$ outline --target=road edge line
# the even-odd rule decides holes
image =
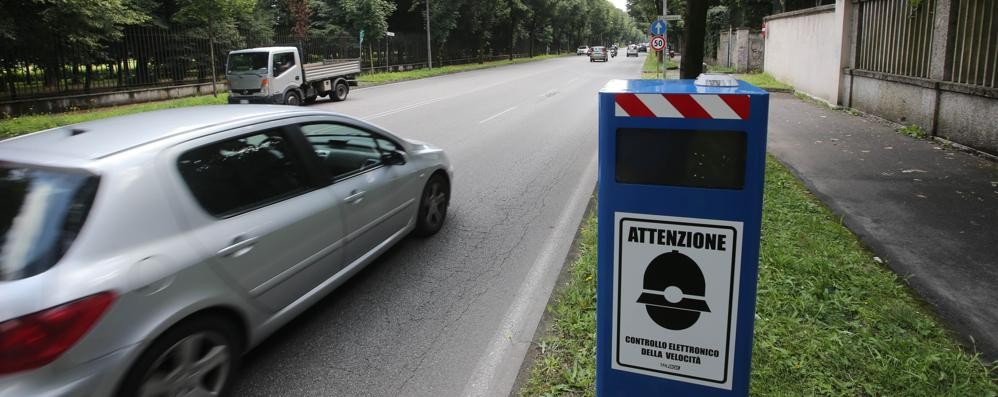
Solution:
[[[542,249],[527,274],[512,303],[504,315],[488,347],[477,363],[462,392],[463,396],[509,396],[522,368],[522,364],[531,344],[538,325],[542,319],[552,292],[564,268],[565,254],[559,260],[552,259],[561,240],[553,237]],[[597,172],[597,157],[594,153],[571,196],[571,203],[560,214],[551,233],[552,236],[567,235],[566,231],[571,230],[572,240],[568,241],[568,250],[572,248],[581,220],[585,220],[586,210],[590,207],[592,192],[595,188]],[[546,298],[536,321],[531,321],[533,328],[526,327],[533,297],[540,292],[546,292]],[[504,382],[496,373],[504,362],[510,359],[516,359],[515,371],[503,377],[511,378]],[[531,338],[525,342],[513,340],[512,336],[517,334]],[[581,216],[579,222],[572,222],[577,213]],[[551,270],[560,265],[556,274],[551,276]],[[494,385],[504,383],[498,390]],[[589,200],[581,199],[587,195],[591,196]]]

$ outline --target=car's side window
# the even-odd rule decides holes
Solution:
[[[186,151],[178,158],[178,168],[182,177],[201,206],[212,215],[224,217],[265,205],[299,194],[309,189],[309,184],[303,164],[295,155],[292,146],[280,129],[274,129],[212,143]]]
[[[294,52],[286,52],[284,53],[277,53],[273,55],[273,64],[274,76],[278,76],[288,70],[295,65]]]
[[[334,179],[343,179],[382,165],[381,155],[386,144],[395,144],[358,128],[336,123],[313,123],[300,126],[302,133],[312,146],[323,165]]]

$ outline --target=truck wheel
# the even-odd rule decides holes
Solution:
[[[331,101],[342,101],[346,99],[349,92],[349,87],[345,81],[339,81],[335,86],[333,91],[330,95]]]
[[[301,106],[301,100],[299,94],[295,91],[291,90],[285,95],[284,102],[285,105],[294,106]]]

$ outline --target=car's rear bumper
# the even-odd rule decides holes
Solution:
[[[20,397],[24,396],[45,397],[110,396],[114,394],[117,384],[127,369],[128,365],[127,360],[135,354],[136,345],[120,349],[91,361],[68,368],[58,362],[37,369],[5,376],[0,376],[0,397]]]

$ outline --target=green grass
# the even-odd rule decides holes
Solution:
[[[379,84],[430,77],[460,72],[513,64],[528,62],[564,56],[569,54],[553,54],[551,55],[541,55],[530,58],[518,58],[511,61],[507,59],[503,60],[486,62],[481,64],[477,63],[445,66],[431,69],[418,69],[400,72],[390,72],[370,74],[365,74],[358,77],[358,81],[371,84]]]
[[[751,396],[996,396],[995,365],[985,365],[975,356],[963,351],[921,301],[913,297],[897,275],[877,263],[855,236],[782,165],[771,158],[767,160],[758,296],[751,378]],[[582,227],[579,258],[571,265],[569,281],[558,291],[548,309],[552,319],[537,345],[539,353],[520,394],[524,396],[594,395],[596,223],[591,215]]]
[[[0,119],[0,138],[5,138],[64,125],[117,116],[163,109],[227,103],[227,94],[220,94],[217,98],[209,95],[145,103],[119,106],[82,111],[75,111],[64,113],[31,115]]]
[[[656,57],[652,51],[646,55],[642,68],[641,79],[660,79],[661,75],[658,69],[658,62]],[[679,65],[670,59],[666,59],[666,66],[667,70],[677,70]]]
[[[737,70],[733,67],[728,67],[713,65],[708,65],[707,70],[707,72],[714,73],[725,73],[734,74]]]
[[[780,82],[767,73],[753,73],[749,74],[738,74],[734,76],[738,79],[747,82],[765,90],[785,90],[790,91],[794,89],[791,86]]]
[[[914,138],[919,139],[923,139],[927,138],[928,134],[920,125],[915,124],[911,124],[897,129],[897,132],[908,136]]]

